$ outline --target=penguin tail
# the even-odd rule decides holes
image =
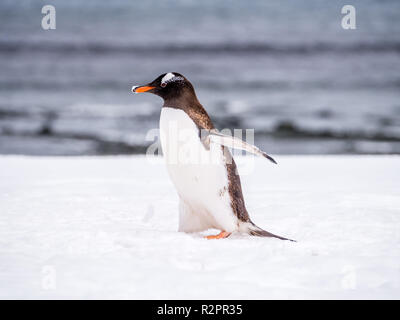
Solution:
[[[266,237],[272,237],[277,238],[281,240],[286,240],[294,242],[296,242],[296,240],[294,240],[279,236],[269,232],[257,226],[252,222],[251,221],[246,224],[248,224],[247,229],[247,233],[253,236]]]

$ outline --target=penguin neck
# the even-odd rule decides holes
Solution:
[[[200,129],[213,129],[215,128],[211,120],[206,111],[198,100],[194,90],[186,90],[177,95],[172,97],[164,98],[164,103],[163,108],[170,108],[179,109],[185,112],[195,123]]]
[[[171,96],[164,97],[164,103],[163,107],[179,108],[185,111],[185,109],[196,106],[201,106],[200,102],[199,102],[194,90],[185,89],[180,92],[175,94]]]

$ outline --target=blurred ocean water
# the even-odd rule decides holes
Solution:
[[[94,1],[22,1],[2,0],[0,4],[0,154],[70,155],[95,154],[143,153],[151,142],[145,139],[147,131],[157,127],[162,100],[152,95],[133,95],[130,91],[131,85],[148,83],[161,73],[172,71],[183,73],[194,85],[199,98],[219,128],[255,128],[256,144],[272,154],[349,153],[400,153],[400,1],[352,1],[357,13],[357,30],[344,30],[341,26],[343,1],[210,1],[121,1],[98,0]],[[41,27],[41,7],[46,4],[53,4],[57,11],[57,29],[45,31]]]

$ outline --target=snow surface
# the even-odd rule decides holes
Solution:
[[[274,233],[296,239],[298,243],[239,235],[221,240],[206,240],[199,234],[178,233],[178,198],[168,177],[163,159],[140,156],[125,157],[94,157],[46,158],[2,156],[0,162],[0,298],[115,298],[196,299],[340,298],[400,298],[400,156],[276,156],[278,167],[258,157],[253,167],[248,165],[254,158],[239,159],[238,165],[248,173],[242,176],[243,189],[249,212],[255,223]]]

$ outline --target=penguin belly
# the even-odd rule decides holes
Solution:
[[[238,230],[238,220],[232,209],[228,188],[229,184],[225,158],[222,147],[216,144],[210,144],[208,149],[200,139],[199,130],[194,121],[181,109],[162,107],[160,122],[160,140],[169,175],[180,198],[180,214],[179,231],[190,232],[195,232],[213,228],[231,232]]]

